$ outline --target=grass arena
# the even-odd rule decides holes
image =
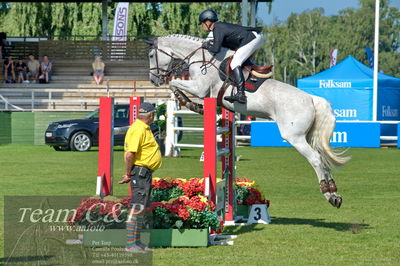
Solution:
[[[395,0],[356,0],[326,3],[266,0],[221,2],[139,1],[44,1],[31,3],[15,1],[0,4],[0,82],[0,265],[261,265],[400,265],[400,60],[400,7]],[[290,15],[274,15],[282,1]],[[303,6],[299,14],[296,5]],[[275,22],[265,22],[270,16]]]
[[[238,264],[261,265],[330,265],[334,264],[349,265],[397,265],[399,260],[400,238],[398,229],[400,225],[399,189],[400,155],[399,150],[395,148],[370,149],[352,148],[347,153],[352,156],[351,162],[340,170],[335,172],[337,183],[341,186],[339,191],[343,196],[343,204],[340,209],[333,208],[320,195],[319,188],[315,184],[313,170],[302,156],[292,148],[266,148],[238,147],[235,153],[242,158],[237,162],[237,176],[255,180],[271,203],[269,210],[272,222],[266,225],[257,225],[225,227],[223,233],[239,235],[233,246],[212,246],[205,248],[156,248],[153,253],[153,265],[169,265],[178,263],[184,265],[223,265]],[[0,146],[1,176],[1,189],[3,195],[48,195],[50,190],[52,195],[93,195],[95,188],[95,177],[97,162],[97,148],[85,153],[67,152],[55,152],[47,146],[13,145]],[[199,160],[199,149],[183,148],[181,158],[163,158],[163,167],[156,172],[156,177],[165,177],[186,178],[202,176],[203,164]],[[123,172],[123,147],[116,147],[114,154],[114,166],[115,176]],[[125,186],[114,186],[114,196],[126,196],[127,191]],[[3,197],[1,207],[1,229],[3,232]],[[4,243],[2,238],[0,245],[2,251]]]

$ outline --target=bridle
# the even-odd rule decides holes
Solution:
[[[195,63],[201,63],[201,72],[204,76],[207,72],[207,68],[211,65],[218,69],[214,64],[215,56],[212,56],[210,60],[206,60],[205,55],[205,49],[201,47],[197,48],[186,56],[178,63],[174,65],[175,58],[170,54],[162,49],[158,48],[157,37],[151,44],[150,49],[154,49],[155,53],[156,67],[150,68],[150,74],[162,80],[166,80],[174,71],[184,69],[184,64],[186,64],[187,69],[191,65]],[[158,51],[166,55],[172,59],[167,68],[167,69],[159,67]],[[189,62],[191,57],[200,49],[202,50],[202,60],[200,60]],[[156,74],[151,71],[156,69],[157,73]]]

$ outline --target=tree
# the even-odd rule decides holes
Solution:
[[[367,65],[369,64],[365,52],[366,45],[373,49],[374,39],[374,22],[375,0],[360,0],[360,9],[345,9],[339,12],[338,16],[325,17],[320,9],[308,11],[301,14],[292,14],[286,22],[277,22],[267,29],[267,41],[263,50],[274,65],[274,77],[278,79],[295,85],[297,79],[323,71],[329,67],[329,50],[335,48],[339,49],[338,58],[339,62],[350,54]],[[400,76],[400,53],[400,13],[398,9],[389,7],[389,0],[381,0],[380,13],[379,68],[389,75]]]

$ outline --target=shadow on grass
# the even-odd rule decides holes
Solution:
[[[325,222],[324,219],[313,219],[297,218],[277,217],[273,217],[271,218],[272,222],[271,223],[275,225],[310,225],[316,227],[333,229],[337,231],[343,231],[341,232],[349,231],[354,234],[355,234],[359,233],[362,229],[366,228],[370,225],[369,224],[361,223],[351,223],[329,222]]]
[[[54,257],[52,256],[19,256],[19,257],[1,258],[0,259],[0,263],[18,263],[25,262],[23,263],[32,262],[46,261]]]
[[[265,227],[257,227],[256,228],[257,224],[250,224],[252,225],[240,226],[228,226],[224,228],[223,234],[243,234],[257,231],[261,231],[267,228]]]

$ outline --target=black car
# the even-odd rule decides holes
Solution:
[[[99,116],[99,110],[97,109],[84,117],[84,119],[80,119],[66,120],[54,122],[49,125],[45,133],[45,144],[52,146],[56,150],[88,151],[93,146],[98,146]],[[114,105],[114,145],[124,145],[124,141],[125,135],[129,127],[129,105]],[[160,136],[158,128],[155,124],[151,124],[151,129],[161,148],[162,146],[159,137]]]

